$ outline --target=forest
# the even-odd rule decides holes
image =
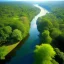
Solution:
[[[2,58],[3,60],[5,56],[9,53],[11,49],[15,47],[17,44],[17,42],[20,42],[22,40],[28,35],[30,27],[30,23],[32,19],[40,10],[32,5],[24,2],[0,2],[0,60]]]
[[[7,61],[6,64],[28,64],[26,63],[31,64],[64,64],[64,1],[56,1],[42,2],[38,3],[40,2],[34,2],[35,5],[35,3],[39,4],[35,6],[39,6],[37,7],[34,6],[32,0],[30,4],[30,2],[25,2],[15,1],[11,2],[13,1],[9,1],[5,2],[0,2],[0,61],[3,60],[5,60],[6,55],[10,54],[10,56],[11,56],[10,52],[14,55],[16,56],[13,57],[12,55],[12,59],[9,58],[7,59],[11,61]],[[45,9],[49,11],[49,13],[45,13],[47,14],[40,16],[42,17],[39,16],[37,16],[42,14],[38,12],[42,12],[41,8],[42,6],[43,11],[46,11],[45,10]],[[11,51],[15,52],[14,51],[15,47],[17,47],[18,45],[18,49],[16,49],[15,53],[12,53]],[[27,36],[27,40],[25,42],[21,42],[22,40],[26,38]],[[19,47],[19,43],[22,43],[24,44],[21,44]],[[32,24],[30,23],[33,22]],[[42,13],[44,14],[44,12]],[[32,26],[33,24],[33,28]]]
[[[35,54],[35,64],[63,64],[64,62],[64,4],[63,6],[64,2],[54,2],[56,3],[52,2],[48,2],[50,3],[44,3],[46,4],[41,3],[40,6],[41,6],[48,9],[50,12],[45,15],[45,16],[38,18],[37,25],[38,31],[40,32],[39,36],[41,43],[41,45],[37,46],[36,45]],[[54,50],[51,49],[53,48]],[[50,47],[51,45],[52,47]],[[54,56],[51,56],[52,55]],[[41,61],[38,61],[39,60]],[[37,61],[39,62],[36,62]]]

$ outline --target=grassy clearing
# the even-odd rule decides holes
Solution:
[[[11,45],[5,46],[0,47],[0,59],[5,59],[5,56],[11,52],[20,42],[18,42],[16,43]]]

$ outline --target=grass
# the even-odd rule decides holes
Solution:
[[[11,52],[20,42],[18,42],[16,43],[11,45],[5,46],[0,47],[0,57],[1,59],[5,59],[5,56]]]

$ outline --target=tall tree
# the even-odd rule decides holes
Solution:
[[[52,61],[52,57],[53,59],[55,55],[56,54],[52,46],[48,44],[40,44],[42,45],[37,45],[35,51],[34,49],[35,56],[35,60],[34,64],[52,64],[51,59]]]

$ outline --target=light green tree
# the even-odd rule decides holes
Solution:
[[[22,39],[22,34],[20,30],[16,29],[14,30],[13,30],[12,34],[12,38],[17,41],[23,40]]]
[[[34,54],[35,58],[35,60],[34,64],[52,64],[51,59],[52,61],[52,57],[53,59],[55,55],[56,54],[53,48],[50,44],[43,44],[39,45],[36,45],[36,49],[34,51],[35,56]]]
[[[9,34],[12,33],[12,28],[10,26],[6,26],[2,29],[6,32],[5,33]]]

